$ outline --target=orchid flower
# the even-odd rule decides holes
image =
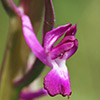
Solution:
[[[51,96],[56,96],[54,95],[61,94],[62,96],[66,96],[67,94],[68,98],[71,94],[72,93],[70,85],[70,79],[67,67],[66,68],[66,63],[65,63],[67,59],[71,57],[75,52],[76,51],[78,46],[78,42],[76,38],[75,37],[76,29],[76,25],[69,24],[60,26],[46,33],[43,41],[44,41],[43,46],[41,45],[36,37],[33,29],[32,26],[31,22],[28,16],[26,15],[24,15],[21,17],[22,21],[22,26],[23,32],[25,39],[26,42],[32,51],[36,56],[41,61],[48,66],[52,68],[52,70],[45,76],[44,81],[44,87],[48,92]],[[65,32],[65,35],[63,39],[54,47],[54,43],[62,36],[64,35]]]
[[[69,97],[71,94],[72,93],[70,83],[70,79],[68,71],[66,64],[66,60],[70,58],[76,51],[78,47],[78,42],[75,36],[77,30],[76,26],[77,26],[76,24],[72,26],[71,22],[66,25],[63,25],[58,27],[54,29],[54,22],[52,23],[50,23],[52,21],[50,20],[54,21],[54,17],[53,12],[52,0],[48,0],[49,1],[49,5],[47,5],[47,0],[46,0],[45,1],[45,9],[47,9],[45,13],[45,18],[43,30],[43,46],[40,44],[34,32],[34,30],[32,26],[31,22],[28,16],[26,15],[25,14],[24,10],[19,7],[15,7],[17,6],[13,3],[13,0],[12,0],[8,3],[12,5],[12,8],[8,10],[13,13],[12,14],[14,13],[21,18],[22,24],[22,28],[24,37],[26,42],[32,51],[38,59],[46,65],[53,69],[45,76],[44,81],[44,87],[51,96],[56,96],[54,95],[61,94],[62,96],[66,96],[67,95],[69,99]],[[21,96],[23,98],[32,98],[32,99],[36,97],[40,96],[40,94],[47,94],[47,93],[43,91],[45,90],[41,90],[36,93],[28,93],[28,95],[21,93],[20,97]],[[55,47],[54,45],[56,41],[60,39],[63,35],[64,37]],[[49,23],[52,26],[50,28],[45,24]],[[47,13],[47,12],[51,12],[52,15],[50,16]],[[45,22],[50,18],[49,22],[47,22],[49,21]],[[6,11],[8,7],[7,5],[6,9]],[[52,20],[51,17],[52,16],[53,19]],[[2,2],[4,3],[3,0]],[[23,2],[24,4],[24,1]],[[49,6],[51,7],[48,7]]]
[[[47,91],[50,94],[48,95],[54,96],[58,94],[62,94],[60,95],[65,96],[67,95],[69,99],[69,97],[71,94],[72,93],[70,83],[70,79],[68,71],[66,64],[66,60],[70,58],[76,51],[78,47],[78,42],[75,36],[77,30],[77,26],[76,24],[72,26],[71,22],[66,25],[63,25],[58,27],[54,29],[54,22],[52,24],[52,29],[51,27],[50,31],[46,31],[47,26],[46,24],[46,20],[48,20],[49,16],[47,16],[47,12],[48,10],[45,10],[45,17],[44,21],[43,34],[43,46],[41,45],[36,37],[30,20],[28,16],[24,14],[21,16],[22,24],[22,28],[25,40],[28,45],[32,51],[40,61],[51,68],[52,68],[50,72],[45,76],[44,81],[44,87]],[[61,37],[64,36],[64,37],[55,47],[54,45],[57,40],[59,40],[60,36]],[[51,5],[52,9],[52,20],[54,21],[54,15],[53,11],[52,0],[50,0]],[[45,1],[45,9],[46,9],[47,5],[46,4],[46,0]]]

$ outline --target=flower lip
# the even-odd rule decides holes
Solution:
[[[65,97],[67,95],[68,96],[68,100],[69,98],[72,93],[72,91],[71,91],[67,94],[63,93],[65,92],[65,90],[63,86],[62,87],[62,91],[61,95]]]
[[[65,69],[61,68],[60,70],[60,67],[56,69],[52,69],[46,76],[44,79],[44,87],[48,92],[50,96],[54,96],[58,94],[61,94],[63,96],[68,96],[68,98],[69,98],[72,92],[71,90],[70,83],[70,78],[68,73],[63,71],[68,69],[66,69],[66,67],[65,65]]]

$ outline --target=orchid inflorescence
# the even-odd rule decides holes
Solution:
[[[77,30],[77,26],[76,24],[72,26],[71,22],[65,25],[60,26],[56,28],[54,28],[54,22],[55,20],[53,7],[52,2],[52,0],[49,0],[47,1],[50,1],[51,9],[53,15],[52,16],[53,20],[52,18],[53,23],[51,29],[48,30],[50,31],[45,31],[46,27],[46,21],[48,21],[47,16],[48,9],[46,10],[47,5],[46,1],[48,0],[45,0],[45,15],[43,27],[43,31],[42,38],[43,44],[41,45],[38,40],[36,36],[32,25],[29,16],[23,13],[16,7],[15,8],[18,12],[18,16],[20,16],[21,17],[22,29],[25,40],[27,44],[32,51],[39,60],[43,63],[51,68],[51,71],[45,76],[44,81],[44,88],[50,96],[54,96],[58,94],[61,94],[62,96],[66,96],[67,94],[68,98],[69,98],[72,92],[71,90],[70,81],[69,73],[66,64],[66,60],[68,60],[76,51],[78,47],[78,42],[75,36]],[[55,44],[63,35],[63,39],[55,46]],[[39,67],[39,66],[40,65],[36,66]]]

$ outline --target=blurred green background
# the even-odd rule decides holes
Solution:
[[[100,23],[100,0],[53,0],[54,7],[55,13],[55,27],[65,24],[71,22],[69,23],[77,24],[78,26],[78,30],[76,36],[79,42],[79,46],[78,50],[75,54],[75,55],[70,58],[67,62],[67,65],[68,67],[71,80],[72,96],[71,94],[70,100],[100,100],[100,58]],[[0,67],[2,61],[6,42],[9,29],[9,18],[3,8],[0,2]],[[68,98],[66,97],[59,96],[53,97],[47,97],[47,96],[40,99],[41,100],[65,100]],[[44,73],[47,73],[50,68],[46,67]]]

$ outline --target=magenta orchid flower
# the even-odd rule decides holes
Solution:
[[[71,94],[72,93],[70,85],[70,79],[67,67],[66,68],[66,63],[65,63],[68,58],[69,58],[74,54],[78,47],[78,42],[76,38],[75,37],[76,29],[76,25],[73,25],[73,27],[70,23],[66,25],[60,26],[55,29],[53,29],[45,34],[43,46],[42,47],[36,37],[29,18],[27,15],[24,15],[20,18],[22,18],[22,26],[23,32],[26,42],[32,51],[36,56],[36,57],[40,59],[43,63],[52,68],[52,70],[45,76],[44,81],[44,87],[48,92],[51,96],[56,96],[54,95],[61,94],[62,96],[66,96],[67,94],[68,98]],[[63,39],[54,47],[54,43],[62,36],[64,35],[65,32],[65,35]]]
[[[70,83],[70,79],[68,71],[66,64],[66,60],[70,58],[76,51],[78,47],[78,42],[75,36],[77,30],[76,26],[77,26],[76,24],[72,26],[72,25],[70,22],[69,24],[60,26],[54,29],[54,15],[52,3],[52,0],[45,0],[45,17],[43,31],[43,46],[39,43],[38,39],[37,39],[35,34],[30,20],[28,16],[23,13],[25,13],[23,9],[16,7],[16,6],[13,2],[13,0],[10,1],[13,6],[13,10],[15,11],[10,10],[13,12],[20,17],[21,17],[22,23],[22,28],[24,37],[26,42],[32,51],[40,61],[51,68],[52,68],[50,72],[45,76],[44,81],[44,87],[47,91],[47,92],[42,89],[36,93],[31,93],[25,94],[21,93],[20,97],[26,99],[24,98],[29,99],[30,97],[30,100],[32,99],[48,93],[52,96],[54,96],[58,94],[62,94],[60,95],[65,96],[67,95],[69,99],[69,97],[71,94],[72,93]],[[64,36],[64,37],[55,47],[54,45],[57,40],[59,40],[60,36],[61,37]],[[47,23],[50,23],[51,27],[48,27]],[[48,15],[50,14],[50,16]],[[48,13],[49,11],[49,14]],[[51,31],[48,31],[49,30]]]

